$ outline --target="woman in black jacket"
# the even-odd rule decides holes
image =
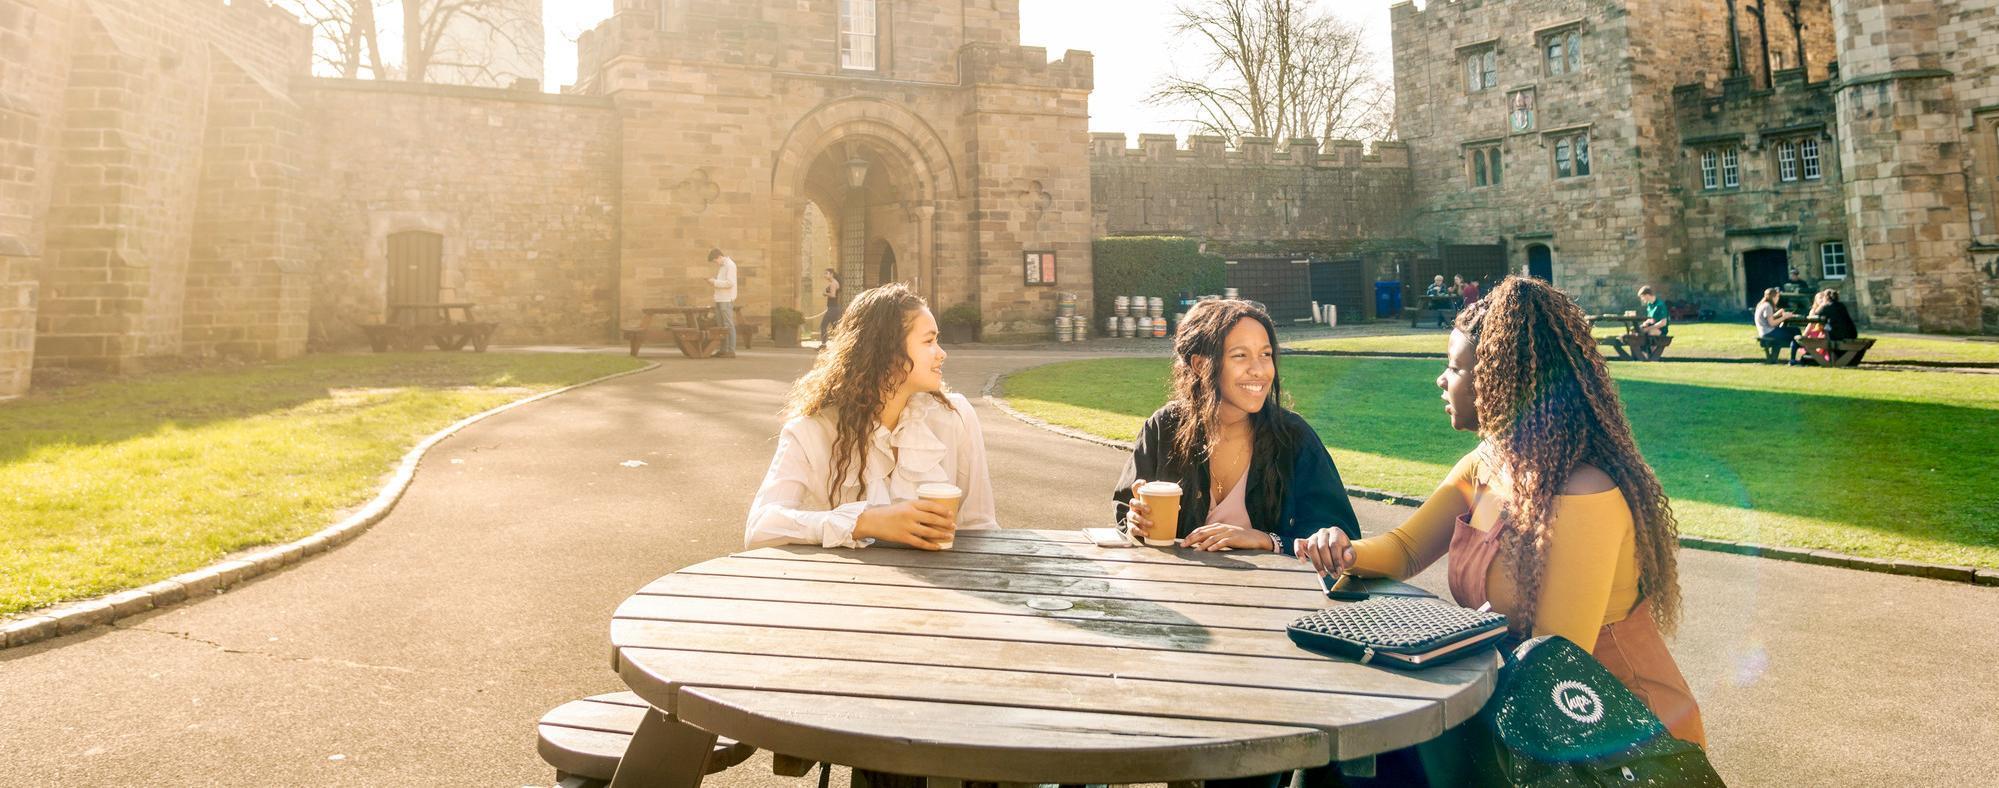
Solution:
[[[1828,288],[1821,291],[1816,300],[1810,316],[1823,318],[1826,338],[1836,342],[1858,338],[1857,327],[1850,313],[1840,300],[1839,290]]]
[[[1274,326],[1262,308],[1243,300],[1210,300],[1195,305],[1176,332],[1171,401],[1146,420],[1114,497],[1119,517],[1142,532],[1150,526],[1150,510],[1134,491],[1149,479],[1178,482],[1183,494],[1176,531],[1185,547],[1207,550],[1252,549],[1292,554],[1294,542],[1328,528],[1338,528],[1352,538],[1359,536],[1357,519],[1335,465],[1314,430],[1303,418],[1283,407],[1278,374]]]

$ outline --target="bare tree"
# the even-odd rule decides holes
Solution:
[[[510,74],[493,57],[498,51],[542,52],[539,32],[524,0],[277,0],[309,23],[315,34],[314,61],[317,70],[350,78],[361,77],[363,68],[375,79],[398,78],[419,83],[453,75],[471,81],[503,86],[508,77],[539,77],[533,74]],[[389,18],[402,20],[400,62],[384,62],[377,8],[393,5],[401,8]]]
[[[1254,136],[1282,139],[1294,136],[1316,136],[1322,139],[1385,138],[1391,134],[1392,88],[1379,75],[1379,58],[1366,47],[1361,28],[1319,10],[1312,0],[1189,0],[1176,8],[1176,32],[1206,52],[1206,72],[1193,79],[1175,73],[1164,78],[1147,100],[1155,105],[1185,107],[1195,114],[1189,121],[1199,132],[1234,138]]]

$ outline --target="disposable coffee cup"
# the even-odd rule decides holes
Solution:
[[[926,483],[918,486],[917,493],[919,499],[945,505],[949,510],[948,516],[955,524],[964,493],[959,487],[948,483]],[[951,549],[956,541],[952,539],[937,543],[944,549]]]
[[[1153,481],[1140,486],[1138,493],[1150,510],[1151,525],[1144,537],[1145,543],[1150,546],[1170,546],[1174,544],[1183,489],[1176,483],[1167,481]]]

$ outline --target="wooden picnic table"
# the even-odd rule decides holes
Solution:
[[[1285,634],[1286,623],[1329,604],[1314,573],[1294,559],[1262,552],[1095,547],[1076,530],[960,533],[952,550],[934,553],[879,545],[861,550],[792,546],[753,550],[685,568],[651,583],[618,607],[611,625],[614,665],[629,687],[656,708],[641,723],[612,785],[698,785],[701,759],[718,734],[796,759],[931,778],[931,786],[969,780],[1021,783],[1141,783],[1251,776],[1357,760],[1431,739],[1474,715],[1493,690],[1497,656],[1489,653],[1411,674],[1323,656],[1300,649]]]
[[[714,306],[697,307],[674,306],[643,309],[639,327],[622,332],[630,347],[630,355],[637,357],[644,342],[673,339],[685,355],[691,358],[707,358],[716,354],[725,340],[727,330],[716,326]],[[735,312],[738,340],[745,349],[750,348],[753,330],[747,330],[742,317],[742,307],[736,305]]]
[[[1603,314],[1586,316],[1592,325],[1600,323],[1624,323],[1628,330],[1622,335],[1601,337],[1596,340],[1598,344],[1612,347],[1620,359],[1643,361],[1659,361],[1665,348],[1672,343],[1671,335],[1649,335],[1641,333],[1640,327],[1648,318],[1641,312],[1628,312],[1620,314]]]
[[[1412,297],[1412,303],[1405,310],[1411,322],[1411,327],[1416,328],[1422,317],[1428,314],[1448,326],[1454,319],[1459,309],[1460,297],[1455,295],[1434,296],[1425,294]],[[1426,304],[1422,307],[1416,307],[1413,300],[1421,300]]]
[[[439,302],[435,303],[395,303],[388,306],[388,321],[380,324],[364,324],[362,328],[375,352],[385,352],[393,348],[412,351],[420,349],[426,341],[432,342],[441,350],[460,350],[470,343],[475,352],[484,352],[497,326],[497,322],[479,322],[474,316],[475,302]]]

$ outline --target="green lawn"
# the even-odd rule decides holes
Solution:
[[[1967,340],[1945,337],[1920,337],[1900,335],[1882,338],[1867,354],[1866,363],[1899,363],[1925,365],[1963,364],[1999,367],[1999,342]],[[1753,328],[1745,323],[1689,323],[1672,326],[1673,343],[1666,353],[1668,360],[1707,359],[1728,360],[1761,359],[1764,354],[1753,338]],[[1421,354],[1442,357],[1448,332],[1432,328],[1409,329],[1404,325],[1396,333],[1325,338],[1286,343],[1286,347],[1302,350],[1368,353]],[[1597,329],[1603,337],[1624,332],[1622,325]]]
[[[1991,460],[1999,439],[1999,376],[1911,371],[1859,371],[1708,363],[1622,364],[1612,365],[1642,451],[1663,479],[1685,534],[1951,564],[1999,567],[1999,465]],[[1423,359],[1291,357],[1282,362],[1286,390],[1326,442],[1348,484],[1426,496],[1475,439],[1450,430],[1434,382],[1439,362]],[[1015,407],[1049,421],[1120,440],[1132,440],[1143,419],[1165,401],[1166,360],[1112,359],[1061,363],[1017,373],[1005,380],[1005,395]]]
[[[0,405],[0,558],[0,615],[146,584],[205,565],[236,550],[300,538],[332,524],[337,513],[370,499],[403,454],[423,437],[469,415],[531,394],[638,367],[641,362],[622,355],[422,353],[312,357],[255,367],[153,375],[77,386]]]

